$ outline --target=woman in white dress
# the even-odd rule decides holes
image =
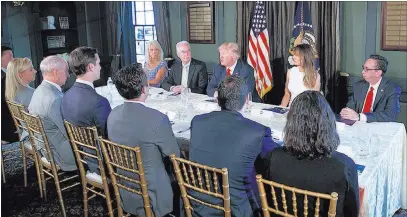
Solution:
[[[280,106],[285,107],[289,107],[296,96],[303,92],[307,90],[311,90],[320,91],[320,76],[318,72],[314,68],[314,57],[311,45],[305,44],[301,44],[294,47],[294,52],[293,61],[296,66],[288,70],[285,88],[285,93],[280,105]]]

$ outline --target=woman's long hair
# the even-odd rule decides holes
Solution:
[[[299,159],[315,159],[325,156],[330,156],[333,151],[336,150],[340,142],[339,136],[336,129],[336,121],[335,116],[328,103],[325,99],[322,94],[316,91],[309,90],[300,94],[294,99],[287,116],[287,122],[284,131],[284,147],[291,155],[295,156]]]
[[[147,63],[151,62],[150,49],[151,46],[153,46],[160,50],[159,59],[159,63],[163,61],[163,56],[164,56],[162,47],[161,46],[158,41],[154,40],[153,40],[149,42],[147,46],[147,56],[146,61]]]
[[[14,60],[9,63],[7,67],[6,80],[5,97],[9,100],[13,102],[19,90],[23,88],[29,86],[23,82],[19,75],[19,73],[24,71],[32,67],[32,63],[30,59],[26,58],[15,58]]]
[[[304,75],[303,82],[306,87],[310,88],[314,88],[316,84],[317,77],[317,73],[314,68],[314,55],[312,49],[312,47],[308,44],[299,44],[301,45],[297,45],[294,49],[294,52],[299,55],[302,59],[302,66],[304,70]]]

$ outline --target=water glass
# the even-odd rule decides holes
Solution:
[[[250,112],[250,109],[252,105],[252,94],[250,91],[247,95],[246,99],[245,108],[246,112]]]
[[[189,88],[184,88],[181,93],[181,99],[182,103],[188,104],[189,96],[191,92],[191,89]]]
[[[109,77],[107,82],[107,86],[110,93],[112,93],[114,86],[112,79]]]
[[[369,151],[370,153],[370,148],[368,143],[363,139],[359,138],[355,138],[354,140],[357,144],[357,154],[358,156],[363,158],[364,157],[368,157],[370,155]]]

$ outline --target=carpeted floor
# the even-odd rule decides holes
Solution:
[[[10,217],[58,217],[62,216],[59,202],[58,201],[55,186],[52,181],[47,183],[47,201],[39,197],[39,190],[34,167],[30,164],[28,171],[28,186],[24,188],[23,170],[21,161],[5,162],[6,179],[7,183],[1,185],[1,216]],[[83,205],[81,187],[77,186],[69,190],[63,192],[65,207],[68,217],[78,217],[83,216]],[[100,197],[96,197],[89,202],[89,217],[98,217],[107,216],[107,210],[105,200]],[[392,217],[407,217],[407,210],[400,210]]]

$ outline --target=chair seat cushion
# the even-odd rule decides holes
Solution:
[[[102,177],[98,174],[93,172],[87,171],[86,176],[86,178],[92,181],[96,182],[100,184],[102,184]]]

